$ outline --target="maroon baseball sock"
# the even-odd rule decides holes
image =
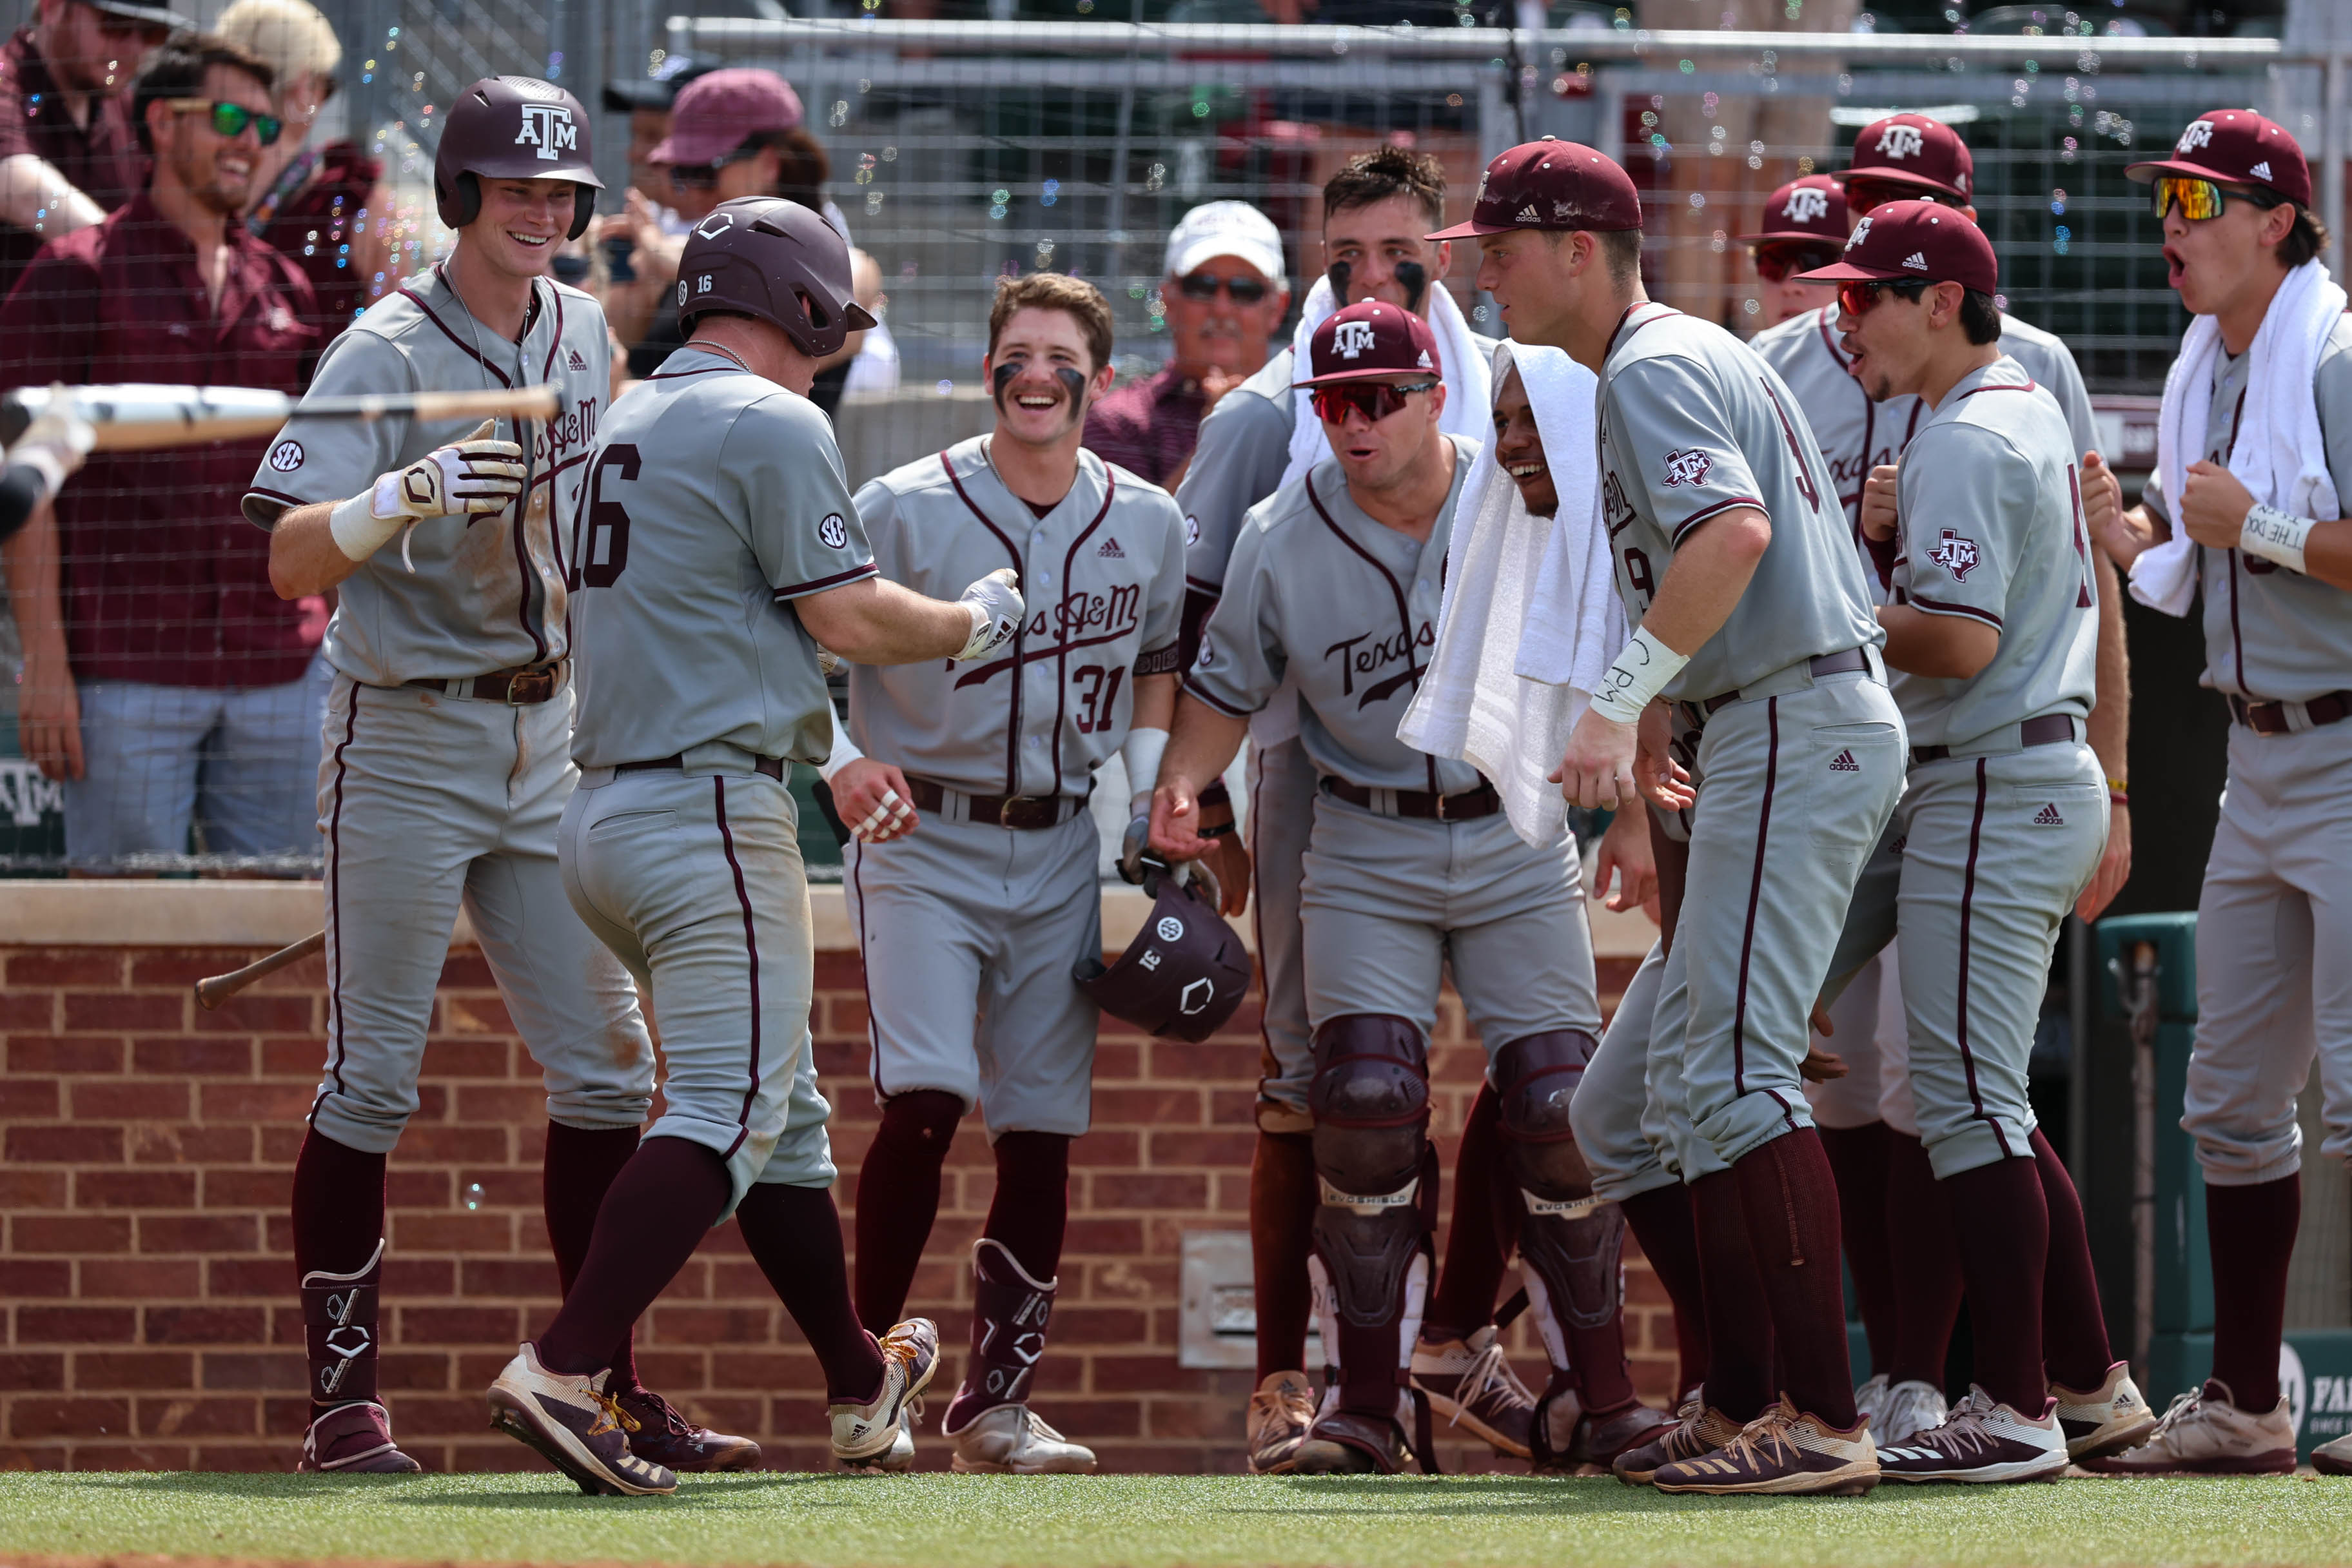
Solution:
[[[1886,1187],[1890,1153],[1888,1127],[1881,1121],[1856,1128],[1817,1128],[1838,1188],[1843,1255],[1867,1337],[1873,1372],[1885,1373],[1895,1362],[1897,1312],[1893,1271],[1888,1251]]]
[[[1839,1214],[1835,1182],[1820,1141],[1810,1127],[1780,1135],[1736,1162],[1733,1171],[1770,1315],[1775,1346],[1785,1365],[1784,1393],[1798,1408],[1842,1430],[1856,1424],[1839,1259]]]
[[[292,1182],[292,1237],[298,1284],[312,1271],[352,1278],[367,1269],[385,1235],[384,1217],[387,1155],[357,1151],[314,1130],[308,1131],[299,1152]],[[331,1345],[331,1325],[311,1322],[307,1332],[314,1416],[336,1406],[377,1397],[376,1290],[369,1285],[360,1304],[361,1316],[350,1316],[343,1339]],[[348,1357],[341,1353],[358,1342],[347,1331],[352,1327],[364,1330],[365,1346]],[[308,1291],[304,1292],[305,1321],[315,1317]],[[322,1375],[334,1385],[331,1394],[321,1394]]]
[[[1620,1201],[1634,1237],[1672,1303],[1679,1361],[1675,1389],[1681,1392],[1709,1379],[1709,1356],[1704,1289],[1697,1237],[1690,1190],[1677,1182]]]
[[[738,1207],[737,1219],[750,1251],[815,1353],[825,1373],[829,1399],[866,1404],[878,1394],[885,1367],[875,1339],[864,1327],[851,1300],[841,1226],[830,1189],[754,1183]]]
[[[942,1166],[964,1109],[959,1096],[940,1090],[916,1090],[890,1097],[884,1104],[880,1124],[861,1164],[856,1192],[856,1303],[859,1321],[887,1326],[899,1321],[940,1200]]]
[[[2223,1186],[2206,1181],[2206,1217],[2215,1297],[2215,1331],[2212,1377],[2228,1385],[2236,1408],[2257,1415],[2269,1413],[2280,1400],[2277,1373],[2283,1331],[2288,1269],[2300,1217],[2300,1173],[2257,1184]]]
[[[550,1121],[542,1167],[543,1210],[562,1291],[567,1295],[586,1257],[604,1194],[637,1149],[641,1131],[635,1127],[583,1129]],[[611,1353],[608,1392],[617,1393],[637,1385],[631,1324]]]
[[[1053,1280],[1057,1275],[1067,1215],[1068,1136],[1037,1131],[1011,1131],[999,1135],[993,1146],[997,1180],[982,1234],[1003,1243],[1027,1273],[1040,1280]]]
[[[1431,1341],[1463,1339],[1492,1321],[1496,1296],[1507,1262],[1498,1237],[1499,1203],[1518,1198],[1513,1182],[1502,1166],[1498,1095],[1483,1082],[1467,1116],[1455,1165],[1455,1184],[1443,1266],[1424,1315],[1423,1336]]]
[[[1964,1292],[1956,1245],[1927,1152],[1919,1138],[1890,1129],[1886,1233],[1896,1300],[1895,1351],[1888,1371],[1892,1382],[1917,1381],[1942,1389],[1949,1342]]]
[[[1940,1179],[1939,1195],[1957,1239],[1971,1325],[1974,1382],[1994,1398],[2032,1419],[2040,1417],[2047,1394],[2042,1340],[2044,1270],[2050,1225],[2039,1170],[2032,1157],[2016,1155]]]
[[[711,1149],[676,1137],[647,1137],[605,1193],[583,1264],[556,1318],[536,1341],[540,1362],[550,1370],[575,1376],[604,1370],[613,1348],[684,1266],[727,1205],[731,1183],[724,1160]]]
[[[1708,1356],[1705,1382],[1706,1403],[1742,1424],[1760,1415],[1774,1398],[1774,1320],[1769,1309],[1735,1171],[1710,1173],[1690,1185],[1705,1307]]]
[[[1256,1315],[1256,1374],[1260,1382],[1277,1372],[1305,1371],[1305,1346],[1311,1308],[1307,1260],[1312,1247],[1312,1222],[1318,1197],[1309,1134],[1259,1131],[1251,1172],[1250,1217]]]
[[[2048,1216],[2048,1247],[2042,1312],[2044,1363],[2050,1381],[2080,1392],[2100,1388],[2114,1363],[2079,1195],[2064,1165],[2042,1131],[2037,1128],[2031,1139]]]

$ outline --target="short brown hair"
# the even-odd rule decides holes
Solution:
[[[203,96],[205,79],[213,67],[226,67],[252,76],[266,91],[275,87],[275,73],[266,61],[236,44],[211,34],[182,33],[173,36],[149,55],[136,79],[131,115],[142,149],[152,156],[154,151],[145,114],[152,102]]]
[[[1013,312],[1025,309],[1057,310],[1069,314],[1081,329],[1091,358],[1090,371],[1098,371],[1109,363],[1114,341],[1114,320],[1107,299],[1093,283],[1062,273],[1043,271],[999,279],[989,321],[989,353],[992,359],[1002,330]]]
[[[2293,225],[2288,233],[2277,245],[2274,253],[2278,260],[2291,269],[2316,258],[2326,251],[2330,237],[2324,221],[2308,209],[2297,205]]]
[[[1443,164],[1435,155],[1419,154],[1398,145],[1389,144],[1349,158],[1324,186],[1325,219],[1339,212],[1375,205],[1404,195],[1420,201],[1433,229],[1444,223],[1446,184]]]
[[[1629,286],[1639,277],[1643,231],[1637,229],[1595,231],[1594,235],[1612,284],[1622,288]]]

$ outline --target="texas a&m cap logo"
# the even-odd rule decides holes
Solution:
[[[2184,128],[2169,158],[2131,164],[2125,171],[2129,178],[2145,184],[2165,174],[2262,186],[2304,207],[2312,205],[2313,187],[2308,164],[2301,147],[2279,124],[2251,110],[2217,110],[2196,117]]]

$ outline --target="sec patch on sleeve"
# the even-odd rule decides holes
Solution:
[[[838,512],[825,514],[817,526],[817,533],[822,543],[829,549],[842,549],[847,542],[847,530],[844,517]]]
[[[290,472],[301,468],[305,458],[304,447],[298,441],[288,439],[277,443],[270,451],[268,458],[269,466],[278,472]]]
[[[1712,456],[1704,449],[1692,448],[1670,451],[1665,455],[1664,484],[1668,488],[1687,484],[1695,487],[1704,484],[1714,463]]]

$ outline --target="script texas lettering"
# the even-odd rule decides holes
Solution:
[[[1402,628],[1382,637],[1367,633],[1332,644],[1325,652],[1326,660],[1338,657],[1342,676],[1342,695],[1357,695],[1357,677],[1371,677],[1400,659],[1406,661],[1407,668],[1365,684],[1359,698],[1359,710],[1387,699],[1402,688],[1416,684],[1423,669],[1413,658],[1414,650],[1433,646],[1433,625],[1424,619],[1410,635]]]

